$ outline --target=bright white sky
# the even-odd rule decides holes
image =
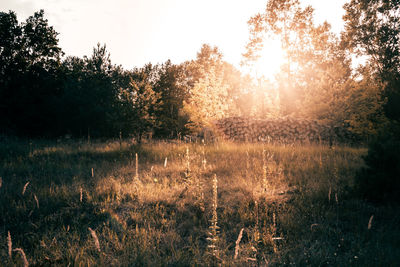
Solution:
[[[93,47],[99,42],[107,45],[113,63],[120,64],[125,68],[140,67],[149,62],[156,63],[162,63],[168,59],[177,64],[187,60],[194,59],[202,44],[206,43],[217,46],[224,55],[224,59],[238,67],[241,60],[241,55],[249,38],[247,22],[251,16],[264,10],[267,0],[94,0],[0,0],[0,11],[7,12],[11,10],[16,12],[20,22],[40,9],[44,9],[46,18],[59,34],[60,45],[66,54],[76,56],[91,55]],[[315,18],[318,23],[326,20],[331,24],[334,32],[339,33],[343,27],[342,17],[344,13],[342,6],[348,0],[301,0],[302,3],[312,5],[315,9]],[[279,68],[279,62],[282,55],[278,45],[272,44],[270,49],[272,53],[266,55],[272,63],[262,69],[267,77]]]

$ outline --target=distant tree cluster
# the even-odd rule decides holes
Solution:
[[[313,8],[302,8],[298,0],[269,0],[264,11],[249,20],[251,34],[245,57],[249,63],[257,57],[257,52],[263,40],[273,34],[279,35],[287,55],[287,60],[275,84],[261,77],[256,82],[248,75],[244,75],[232,65],[224,60],[219,48],[204,44],[194,59],[177,65],[170,62],[154,65],[149,63],[142,67],[126,70],[112,63],[105,45],[98,44],[91,55],[82,58],[66,56],[58,45],[57,33],[44,17],[44,10],[37,12],[23,23],[19,23],[14,12],[0,13],[0,123],[3,133],[25,136],[55,137],[63,135],[103,137],[133,136],[139,141],[148,134],[158,138],[174,138],[193,132],[201,131],[216,119],[231,116],[265,117],[292,116],[321,120],[335,127],[347,128],[361,139],[370,139],[378,135],[379,129],[388,123],[388,118],[398,118],[397,104],[398,92],[394,89],[398,84],[398,72],[395,28],[382,24],[379,32],[373,26],[379,22],[368,21],[371,25],[362,30],[354,18],[366,18],[357,6],[370,1],[353,1],[347,5],[346,30],[340,38],[331,33],[329,24],[315,25],[313,21]],[[371,55],[370,64],[356,70],[352,70],[350,54],[355,51]],[[367,5],[367,13],[375,10]],[[385,37],[394,35],[392,39],[385,41]],[[370,35],[360,35],[361,31]]]
[[[105,46],[99,44],[94,48],[91,56],[82,58],[66,56],[58,45],[57,33],[44,17],[44,11],[40,10],[23,23],[19,23],[14,12],[0,13],[0,122],[2,134],[37,137],[53,137],[69,134],[76,137],[88,136],[101,137],[133,136],[140,140],[146,133],[160,138],[177,137],[204,127],[209,119],[226,114],[240,98],[238,94],[243,87],[250,86],[250,78],[246,80],[233,66],[223,61],[222,56],[218,49],[204,44],[196,59],[176,65],[169,61],[157,65],[147,64],[141,68],[126,70],[112,63]]]
[[[341,39],[331,32],[328,22],[316,26],[313,19],[314,13],[312,6],[302,7],[299,0],[269,0],[264,12],[256,15],[249,20],[250,32],[250,38],[244,55],[248,62],[255,60],[265,38],[272,36],[280,36],[283,48],[287,54],[287,59],[277,80],[280,98],[280,110],[282,115],[293,115],[325,121],[332,127],[346,128],[361,139],[369,139],[377,135],[378,131],[387,121],[383,108],[384,100],[381,96],[381,87],[373,69],[369,64],[359,69],[352,69],[351,64],[353,50],[349,43],[352,38],[349,30],[343,33]],[[363,31],[356,32],[363,34]]]

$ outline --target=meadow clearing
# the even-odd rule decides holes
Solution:
[[[0,266],[68,266],[280,266],[284,265],[305,266],[398,266],[400,262],[400,212],[397,206],[380,206],[363,201],[353,192],[353,179],[356,172],[363,164],[362,156],[366,154],[367,149],[341,146],[331,148],[323,145],[296,145],[218,142],[207,144],[191,144],[175,142],[155,142],[138,145],[125,141],[95,141],[90,144],[82,141],[29,141],[10,139],[0,143]]]

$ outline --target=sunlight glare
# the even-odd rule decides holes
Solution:
[[[273,80],[275,75],[280,71],[281,67],[285,61],[285,54],[282,48],[280,40],[275,39],[269,39],[264,42],[263,49],[259,52],[260,57],[255,63],[254,67],[255,71],[255,75],[259,77],[264,76],[269,79]]]

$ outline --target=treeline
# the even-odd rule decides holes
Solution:
[[[313,9],[301,9],[298,1],[270,1],[264,17],[271,19],[276,12],[286,14],[288,28],[282,40],[290,58],[274,84],[263,77],[255,81],[249,75],[244,75],[232,65],[223,60],[222,53],[215,47],[204,44],[195,59],[176,65],[170,61],[154,65],[149,63],[142,67],[126,70],[112,63],[105,45],[98,44],[91,55],[82,58],[66,56],[58,45],[57,33],[44,17],[44,10],[37,12],[23,23],[19,23],[14,12],[0,13],[0,120],[1,130],[4,134],[26,136],[55,137],[67,134],[77,137],[87,136],[102,137],[135,136],[139,141],[146,134],[158,138],[174,138],[187,134],[204,130],[212,121],[228,116],[260,117],[294,116],[320,120],[333,127],[347,128],[361,140],[375,136],[380,128],[388,122],[384,112],[384,98],[380,97],[382,88],[377,72],[368,65],[357,70],[352,70],[349,48],[344,41],[331,34],[329,24],[313,25]],[[250,20],[251,36],[246,57],[249,63],[254,55],[261,30],[282,32],[277,21],[264,20],[256,16]],[[288,2],[292,5],[279,7],[272,4]]]
[[[13,135],[51,137],[69,134],[77,137],[86,136],[101,137],[134,136],[139,139],[146,133],[160,138],[177,137],[199,129],[204,126],[203,119],[227,114],[226,110],[241,110],[245,112],[246,107],[240,96],[244,87],[247,91],[252,86],[251,79],[244,76],[231,65],[223,61],[221,53],[214,47],[203,45],[195,60],[176,65],[168,61],[162,64],[153,65],[149,63],[142,67],[126,70],[112,63],[105,46],[98,44],[93,50],[92,55],[81,58],[66,56],[58,45],[57,33],[44,17],[44,11],[40,10],[23,23],[18,23],[15,12],[0,13],[0,125],[3,133]],[[212,114],[204,114],[204,108],[212,110]],[[193,97],[203,97],[202,101]]]

